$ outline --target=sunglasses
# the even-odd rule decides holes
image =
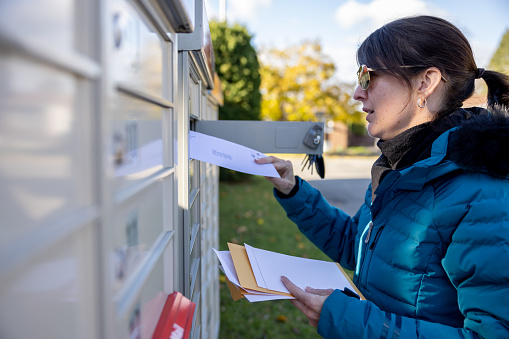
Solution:
[[[367,90],[370,84],[370,72],[375,72],[375,70],[367,67],[366,65],[361,65],[357,71],[358,83],[360,85],[363,90]],[[427,67],[429,66],[421,65],[406,65],[402,66],[398,66],[403,68],[418,67]],[[447,82],[446,78],[442,75],[441,74],[441,79],[445,82]],[[387,68],[386,68],[382,68],[380,69],[387,70]]]

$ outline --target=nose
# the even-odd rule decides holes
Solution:
[[[358,101],[362,101],[365,99],[366,99],[367,94],[367,90],[363,90],[360,85],[358,85],[355,90],[354,93],[353,98]]]

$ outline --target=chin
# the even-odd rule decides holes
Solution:
[[[368,126],[367,131],[369,135],[373,138],[379,138],[381,139],[380,133],[377,133],[376,130],[374,130]]]

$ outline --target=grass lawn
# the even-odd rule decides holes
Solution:
[[[254,176],[250,181],[242,183],[232,183],[220,182],[220,250],[227,250],[227,242],[241,244],[246,243],[258,248],[296,256],[322,260],[331,260],[304,236],[300,232],[294,223],[287,218],[285,213],[273,196],[272,184],[262,177]],[[310,326],[306,317],[287,300],[268,301],[256,303],[250,303],[244,299],[233,302],[221,272],[220,294],[221,298],[221,326],[218,338],[321,338],[316,332],[316,328]]]

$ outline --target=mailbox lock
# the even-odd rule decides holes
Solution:
[[[309,130],[305,137],[304,141],[303,142],[306,146],[312,149],[317,149],[321,141],[323,130],[321,126],[319,125],[313,125]]]

